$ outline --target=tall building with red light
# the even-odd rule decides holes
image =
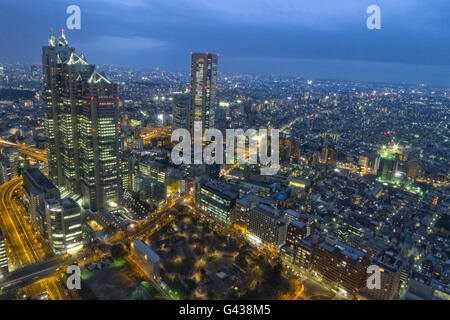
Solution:
[[[46,132],[48,140],[48,153],[49,175],[53,182],[73,194],[81,196],[85,207],[95,211],[108,208],[108,204],[119,203],[121,191],[119,153],[119,129],[118,90],[117,85],[111,82],[104,73],[98,73],[95,65],[89,64],[83,54],[77,55],[74,48],[70,48],[63,31],[60,38],[51,35],[48,45],[43,47],[42,56],[44,85],[43,96]]]
[[[190,121],[191,135],[193,135],[194,122],[201,122],[203,132],[209,128],[213,128],[215,120],[215,111],[217,104],[217,98],[216,94],[217,86],[217,74],[218,54],[208,53],[192,53],[191,76],[191,88]]]

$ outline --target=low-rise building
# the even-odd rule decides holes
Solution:
[[[60,199],[60,191],[38,168],[30,168],[23,171],[23,188],[25,197],[28,201],[29,205],[29,212],[31,219],[31,223],[35,225],[40,231],[44,237],[47,237],[47,233],[44,202],[50,199]]]
[[[45,213],[48,232],[48,241],[50,246],[55,254],[64,254],[74,252],[82,248],[83,246],[83,235],[82,226],[81,207],[71,198],[65,198],[61,199],[50,199],[45,201]]]
[[[130,253],[130,257],[133,262],[142,270],[147,277],[151,278],[155,278],[159,276],[160,270],[160,257],[150,248],[146,244],[140,240],[136,240],[131,243]]]

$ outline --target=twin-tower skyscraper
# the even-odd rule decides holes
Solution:
[[[118,105],[119,98],[117,85],[109,80],[105,74],[97,71],[96,66],[88,63],[84,54],[77,54],[74,48],[70,47],[63,31],[59,38],[51,35],[47,46],[42,47],[42,64],[44,87],[42,96],[45,116],[45,125],[48,141],[47,146],[49,177],[58,186],[64,188],[73,194],[81,196],[84,207],[93,210],[110,209],[120,202],[122,191],[120,172],[120,121]],[[193,135],[194,122],[201,123],[202,132],[213,127],[215,122],[218,54],[206,53],[192,53],[191,78],[191,91],[189,97],[184,97],[182,103],[175,102],[174,113],[174,126],[189,129]]]
[[[77,54],[74,48],[70,47],[63,31],[60,38],[51,35],[48,45],[42,48],[42,64],[44,87],[42,96],[45,116],[45,125],[48,141],[47,146],[49,177],[58,187],[63,187],[71,193],[81,196],[84,207],[89,208],[94,211],[109,208],[120,202],[122,186],[121,187],[119,154],[120,146],[120,136],[118,100],[118,90],[117,85],[111,82],[104,73],[98,72],[95,65],[89,64],[83,54]]]

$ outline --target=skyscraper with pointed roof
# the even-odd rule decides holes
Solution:
[[[120,201],[121,189],[119,153],[119,128],[118,91],[117,85],[111,82],[104,73],[98,72],[96,66],[88,63],[84,55],[77,55],[74,48],[70,48],[63,29],[60,39],[51,34],[47,47],[43,46],[42,60],[44,84],[43,97],[45,117],[45,124],[48,141],[48,154],[49,176],[58,186],[63,187],[72,193],[81,196],[85,207],[95,211],[106,208]]]

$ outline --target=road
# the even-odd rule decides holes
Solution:
[[[170,210],[179,206],[178,204],[174,204],[160,211],[154,213],[146,220],[137,224],[132,231],[120,232],[113,236],[106,242],[110,244],[115,244],[119,243],[124,244],[128,243],[143,236],[149,237],[152,234],[158,229],[162,228],[164,226],[168,223],[172,221],[174,217],[170,214]]]
[[[22,184],[22,178],[16,178],[0,186],[0,222],[6,241],[7,253],[9,260],[10,272],[24,267],[28,265],[45,261],[51,252],[46,243],[35,233],[30,225],[26,220],[24,214],[24,209],[15,201],[15,197],[17,190]],[[49,294],[51,299],[64,299],[65,295],[63,291],[59,286],[56,275],[55,276],[33,284],[29,289],[24,291],[32,295],[37,295],[45,291]]]
[[[46,151],[26,146],[27,145],[22,145],[5,140],[0,138],[0,145],[3,146],[9,146],[16,147],[19,151],[21,153],[35,159],[48,163]]]

